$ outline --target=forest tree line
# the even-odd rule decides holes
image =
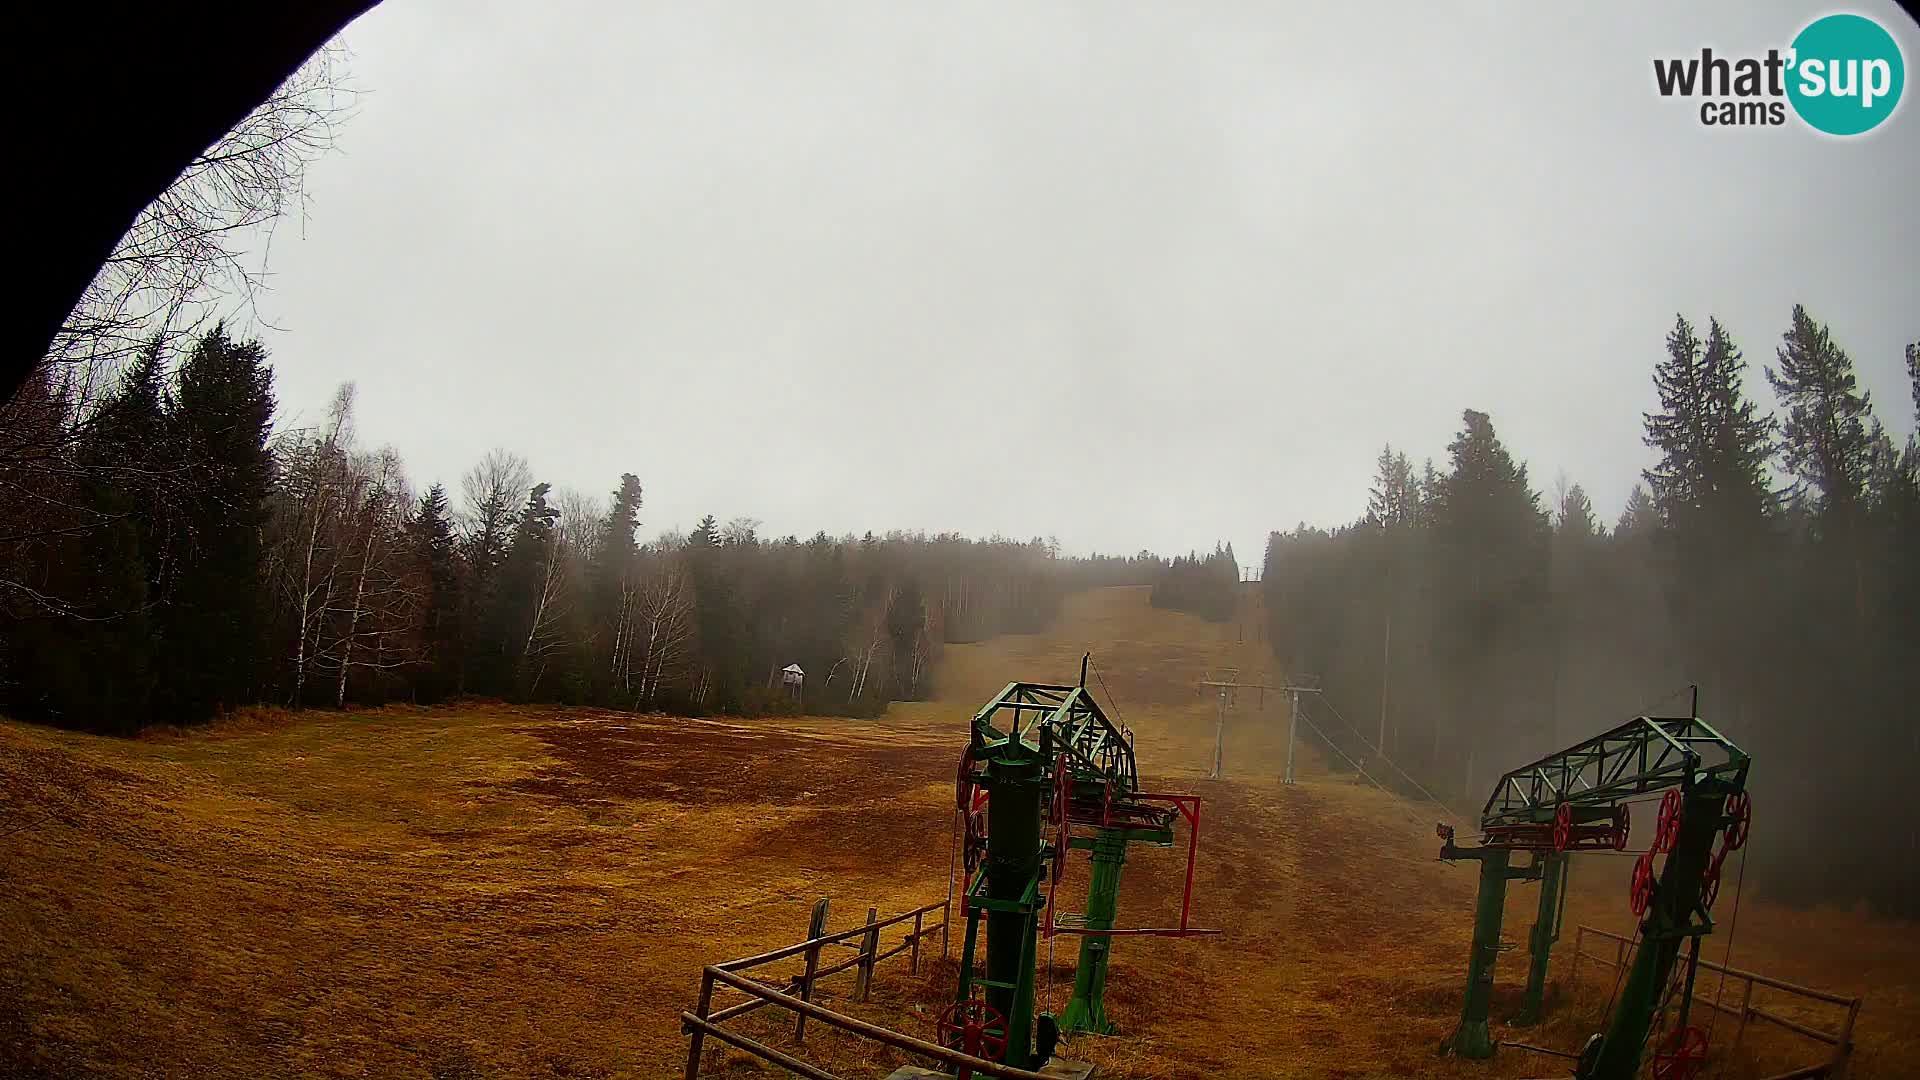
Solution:
[[[1726,326],[1678,318],[1652,374],[1660,408],[1644,417],[1645,441],[1655,457],[1611,529],[1598,520],[1580,484],[1562,482],[1547,501],[1484,413],[1467,410],[1442,468],[1389,447],[1381,453],[1365,514],[1348,527],[1272,534],[1266,554],[1263,585],[1278,659],[1322,678],[1329,699],[1361,734],[1347,733],[1351,754],[1385,756],[1456,804],[1477,811],[1497,775],[1637,715],[1686,715],[1697,683],[1702,716],[1754,757],[1755,829],[1749,852],[1762,889],[1795,901],[1864,902],[1908,915],[1920,912],[1920,841],[1907,790],[1920,753],[1920,443],[1894,444],[1830,330],[1797,306],[1764,374],[1773,410],[1748,390],[1749,366]],[[1916,427],[1920,429],[1920,342],[1905,349]],[[1635,832],[1652,823],[1643,806]]]
[[[1151,606],[1195,614],[1216,622],[1227,621],[1234,616],[1238,600],[1237,586],[1240,580],[1240,568],[1230,543],[1216,543],[1215,551],[1203,557],[1191,552],[1185,556],[1176,556],[1155,575],[1150,596]]]
[[[352,387],[343,387],[318,426],[275,432],[271,369],[265,349],[215,328],[175,356],[153,343],[104,391],[86,394],[47,365],[0,413],[0,705],[13,714],[84,729],[127,733],[155,723],[188,724],[255,702],[295,706],[442,700],[460,695],[676,711],[876,713],[892,700],[926,698],[942,645],[1043,628],[1072,588],[1148,581],[1166,565],[1154,556],[1063,558],[1052,541],[911,534],[765,538],[753,518],[703,519],[693,531],[640,542],[645,492],[637,474],[624,474],[605,499],[554,489],[510,451],[492,451],[463,476],[457,494],[438,484],[416,493],[395,450],[361,447],[354,436]],[[798,700],[783,688],[779,670],[797,662],[806,674]]]

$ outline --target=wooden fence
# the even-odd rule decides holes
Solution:
[[[1738,1018],[1730,1053],[1736,1052],[1750,1019],[1770,1023],[1833,1048],[1829,1060],[1796,1069],[1769,1080],[1811,1080],[1820,1076],[1834,1080],[1842,1077],[1853,1048],[1853,1032],[1863,999],[1804,987],[1750,971],[1724,966],[1702,958],[1698,966],[1741,982],[1738,1008],[1721,1002],[1719,988],[1712,999],[1696,996],[1694,1002]],[[1576,929],[1570,981],[1576,984],[1582,958],[1618,971],[1630,963],[1636,943],[1630,938],[1581,924]],[[1845,1009],[1834,1031],[1822,1030],[1766,1010],[1752,1004],[1755,985],[1772,988],[1788,994]],[[1611,957],[1585,951],[1584,940],[1591,935],[1614,943]]]
[[[853,999],[866,1001],[876,964],[907,952],[912,971],[919,971],[923,940],[939,933],[943,956],[948,948],[950,912],[946,900],[930,904],[881,920],[870,907],[865,924],[832,934],[824,933],[828,903],[824,898],[816,904],[806,940],[767,952],[705,967],[695,1010],[681,1013],[683,1030],[690,1038],[685,1080],[697,1080],[704,1043],[708,1036],[811,1080],[839,1080],[831,1074],[792,1054],[721,1026],[723,1022],[773,1005],[795,1013],[793,1042],[803,1044],[809,1019],[956,1068],[962,1080],[971,1074],[1014,1080],[1049,1080],[1040,1073],[1012,1068],[892,1031],[828,1009],[812,1002],[815,986],[823,979],[850,970],[856,971]],[[805,959],[805,973],[790,976],[785,987],[744,973],[763,966],[798,957]],[[910,921],[913,927],[898,944],[882,949],[882,932]],[[714,1010],[715,990],[739,991],[747,1000]],[[828,964],[834,948],[851,948],[854,954]],[[926,918],[938,912],[940,922],[928,926]]]

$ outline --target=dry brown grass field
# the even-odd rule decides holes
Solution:
[[[1487,1064],[1447,1060],[1434,1052],[1458,1015],[1475,871],[1436,862],[1431,819],[1304,756],[1301,784],[1280,785],[1285,707],[1242,698],[1233,714],[1226,779],[1206,781],[1214,703],[1194,686],[1206,668],[1272,675],[1255,629],[1151,610],[1142,589],[1112,589],[1076,596],[1050,632],[947,649],[936,701],[895,706],[882,720],[703,720],[491,705],[278,716],[126,742],[0,722],[0,1070],[59,1077],[649,1077],[678,1075],[687,1052],[677,1015],[692,1002],[702,964],[799,940],[816,897],[832,897],[835,929],[945,896],[954,765],[972,711],[1009,679],[1072,681],[1082,649],[1091,649],[1153,785],[1207,797],[1195,922],[1225,929],[1219,939],[1120,941],[1108,997],[1121,1037],[1075,1039],[1065,1050],[1113,1077],[1501,1077],[1562,1075],[1561,1062],[1509,1049]],[[1920,942],[1911,926],[1848,911],[1791,909],[1744,898],[1733,963],[1838,991],[1867,994],[1852,1077],[1920,1076]],[[903,958],[883,966],[870,1002],[850,1004],[851,974],[823,986],[825,1003],[924,1036],[954,974],[950,963],[912,975]],[[1550,1022],[1507,1037],[1570,1049],[1593,1027],[1610,985],[1602,971],[1566,986],[1571,928],[1558,957]],[[1127,865],[1121,916],[1139,924],[1177,919],[1180,854],[1149,850]],[[1568,922],[1626,929],[1623,861],[1591,857],[1576,864]],[[1820,1057],[1804,1040],[1755,1027],[1724,1077],[1754,1077]],[[818,1031],[806,1053],[849,1078],[884,1075],[897,1057]],[[1060,1008],[1073,978],[1074,939],[1062,938],[1041,988]],[[736,1051],[708,1050],[709,1075],[746,1078],[773,1072]],[[1525,949],[1501,961],[1496,1017],[1514,1011]],[[1524,941],[1534,893],[1513,889],[1507,937]],[[772,1016],[741,1021],[781,1045]]]

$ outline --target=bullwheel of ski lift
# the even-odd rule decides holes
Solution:
[[[1642,853],[1636,861],[1632,875],[1630,889],[1630,907],[1636,917],[1643,917],[1652,899],[1654,888],[1653,850]]]
[[[1689,1026],[1674,1031],[1664,1039],[1655,1052],[1652,1064],[1653,1080],[1694,1080],[1705,1067],[1708,1045],[1706,1034],[1699,1027]]]
[[[1738,851],[1743,847],[1750,832],[1751,822],[1751,797],[1749,793],[1742,791],[1731,795],[1726,802],[1725,811],[1728,819],[1725,829],[1725,851]]]
[[[1557,852],[1565,852],[1572,844],[1573,826],[1572,805],[1568,802],[1560,802],[1556,808],[1551,836],[1553,850]]]
[[[1653,851],[1664,854],[1671,851],[1676,843],[1684,812],[1684,798],[1678,789],[1669,789],[1663,797],[1660,805]]]
[[[1614,826],[1612,834],[1612,845],[1615,851],[1625,851],[1628,846],[1631,829],[1631,815],[1629,807],[1624,804],[1614,806]]]
[[[943,1010],[936,1022],[936,1039],[940,1045],[976,1057],[998,1062],[1004,1058],[1007,1045],[1006,1024],[1003,1016],[983,999],[970,998],[952,1003]]]

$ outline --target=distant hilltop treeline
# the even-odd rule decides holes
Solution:
[[[1563,481],[1547,506],[1484,413],[1468,410],[1442,469],[1387,447],[1363,517],[1331,532],[1305,527],[1270,537],[1262,577],[1279,659],[1323,678],[1328,698],[1364,736],[1348,735],[1351,755],[1385,754],[1457,803],[1478,807],[1500,773],[1643,713],[1686,715],[1697,682],[1704,718],[1755,756],[1754,871],[1767,892],[1801,900],[1870,901],[1884,909],[1920,915],[1920,822],[1909,806],[1920,746],[1920,442],[1897,446],[1880,423],[1846,353],[1804,309],[1797,307],[1764,374],[1773,410],[1747,393],[1748,365],[1726,327],[1678,319],[1652,372],[1660,410],[1643,418],[1645,441],[1656,457],[1611,530],[1598,521],[1580,484]],[[1905,348],[1916,426],[1920,428],[1920,342]],[[1643,809],[1635,837],[1651,824]]]
[[[13,714],[109,733],[200,721],[237,706],[433,702],[460,695],[676,711],[876,713],[890,701],[926,697],[941,645],[1042,628],[1071,589],[1150,582],[1170,564],[1153,556],[1068,558],[1050,541],[904,533],[766,538],[752,519],[704,520],[691,532],[638,541],[644,488],[628,473],[605,500],[553,489],[512,452],[493,451],[464,476],[458,503],[439,484],[416,494],[396,451],[356,445],[351,387],[343,388],[320,426],[272,435],[272,372],[265,349],[215,328],[174,358],[155,345],[104,389],[55,380],[45,369],[0,414],[0,705]],[[779,674],[793,663],[804,671],[797,694]]]
[[[1176,557],[1156,575],[1150,598],[1152,606],[1196,614],[1217,622],[1230,620],[1236,612],[1240,568],[1230,543],[1217,543],[1214,551],[1205,557],[1192,553]]]

